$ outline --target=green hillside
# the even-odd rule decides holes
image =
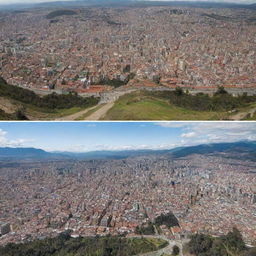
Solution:
[[[29,112],[37,118],[45,114],[47,119],[47,114],[58,116],[67,115],[74,113],[82,109],[91,107],[95,105],[99,102],[99,98],[92,97],[84,98],[80,96],[75,93],[63,94],[58,94],[54,93],[43,96],[40,96],[30,90],[7,84],[5,80],[0,77],[0,96],[6,98],[10,100],[17,105],[17,112],[10,115],[5,113],[4,111],[0,111],[0,119],[5,120],[13,119],[16,120],[25,119],[26,114],[25,112]]]
[[[220,237],[212,237],[208,235],[202,234],[194,234],[191,238],[190,242],[186,245],[184,249],[185,255],[206,256],[256,256],[256,248],[247,248],[241,234],[237,228],[232,228],[234,229],[227,234]]]
[[[63,233],[56,238],[48,238],[41,240],[37,240],[30,242],[22,244],[9,244],[4,247],[0,247],[0,255],[3,256],[51,256],[130,256],[138,254],[143,253],[154,251],[164,247],[169,244],[165,240],[154,238],[126,238],[118,236],[92,237],[87,237],[71,238],[67,233]]]
[[[210,95],[200,93],[196,95],[193,95],[186,93],[179,88],[174,91],[164,91],[158,92],[138,91],[124,95],[117,100],[112,108],[108,111],[104,117],[104,120],[221,120],[228,119],[231,114],[233,114],[228,112],[235,110],[237,112],[245,108],[250,109],[256,101],[256,96],[249,96],[245,95],[237,96],[236,97],[229,94],[224,91],[220,90],[213,96],[208,96]]]

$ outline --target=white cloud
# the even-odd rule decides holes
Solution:
[[[196,133],[194,132],[190,132],[188,133],[184,133],[180,136],[184,138],[189,138],[197,136],[196,135]]]
[[[92,123],[90,123],[85,126],[87,127],[96,127],[96,124]]]
[[[199,123],[190,123],[192,124],[184,129],[188,132],[180,136],[184,139],[186,139],[186,143],[196,144],[203,143],[232,142],[246,140],[256,140],[256,124],[253,122],[203,122]]]
[[[1,129],[0,130],[0,147],[23,147],[25,144],[26,143],[30,141],[23,139],[9,140],[7,137],[7,132]]]
[[[83,145],[77,145],[71,146],[64,150],[75,152],[83,152],[105,150],[109,151],[130,150],[152,149],[154,150],[169,149],[182,146],[191,146],[195,145],[212,143],[231,142],[240,141],[245,140],[256,141],[256,123],[252,122],[157,122],[153,124],[159,126],[164,128],[162,129],[170,129],[170,133],[172,133],[172,129],[176,129],[175,134],[178,132],[179,135],[175,135],[171,140],[164,143],[160,143],[156,145],[149,144],[133,145],[135,144],[119,145],[114,145],[100,144],[90,145],[90,147]],[[144,127],[144,124],[140,124],[138,125]]]
[[[256,141],[256,122],[162,122],[158,122],[154,125],[157,125],[166,128],[180,128],[182,132],[180,136],[180,141],[179,146],[189,146],[201,144],[213,143],[228,142],[232,142],[245,140]]]
[[[155,125],[167,128],[180,128],[184,127],[184,128],[190,123],[186,122],[156,122]]]

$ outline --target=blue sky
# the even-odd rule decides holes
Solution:
[[[173,148],[179,146],[186,146],[195,145],[203,143],[226,142],[230,142],[244,140],[256,140],[256,123],[252,122],[0,122],[0,147],[32,147],[41,148],[50,151],[62,151],[83,152],[95,150],[113,150],[136,149],[162,149]]]
[[[22,3],[32,3],[49,2],[55,2],[59,0],[57,0],[0,0],[0,4],[5,4]],[[198,2],[202,1],[204,2],[208,1],[209,2],[224,2],[241,3],[255,3],[255,0],[197,0]],[[173,1],[171,0],[154,0],[157,1]],[[183,0],[172,0],[175,1],[185,1]],[[69,0],[60,0],[61,1],[71,1]],[[188,1],[193,1],[195,2],[196,0],[187,0]],[[146,0],[142,0],[140,1],[144,1]],[[123,0],[119,0],[121,1]]]

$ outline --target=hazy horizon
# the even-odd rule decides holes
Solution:
[[[78,1],[76,0],[59,0],[61,1],[55,0],[0,0],[0,5],[21,4],[43,3],[50,2],[57,2],[74,1]],[[256,2],[253,0],[196,0],[198,1],[192,0],[186,0],[186,2],[210,2],[225,3],[244,4],[251,4]],[[184,2],[184,0],[133,0],[136,1],[151,1],[168,2]],[[112,0],[106,0],[106,2],[112,2]],[[88,0],[82,0],[85,2]],[[124,0],[120,0],[120,2],[122,1]]]

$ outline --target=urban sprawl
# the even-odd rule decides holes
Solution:
[[[256,88],[255,70],[256,66],[256,27],[254,11],[245,9],[183,8],[163,7],[159,7],[85,8],[75,8],[71,10],[33,9],[16,12],[0,12],[0,75],[11,84],[33,89],[47,90],[74,91],[81,93],[95,94],[114,89],[105,81],[110,80],[117,80],[123,82],[123,86],[128,87],[161,85],[173,88],[179,86],[191,88],[214,88],[221,86],[236,88]]]
[[[11,242],[19,242],[56,235],[66,230],[72,230],[72,237],[113,234],[123,234],[134,235],[136,226],[152,221],[158,216],[170,212],[174,213],[181,227],[175,227],[170,229],[163,225],[161,227],[163,234],[170,239],[186,237],[192,233],[200,232],[219,236],[228,232],[235,226],[240,230],[248,244],[256,240],[256,175],[255,162],[240,157],[230,158],[224,153],[221,155],[193,155],[177,159],[173,159],[166,155],[153,155],[114,160],[78,160],[64,161],[22,162],[15,166],[15,164],[7,164],[0,169],[0,229],[2,236],[0,240],[1,245]]]

